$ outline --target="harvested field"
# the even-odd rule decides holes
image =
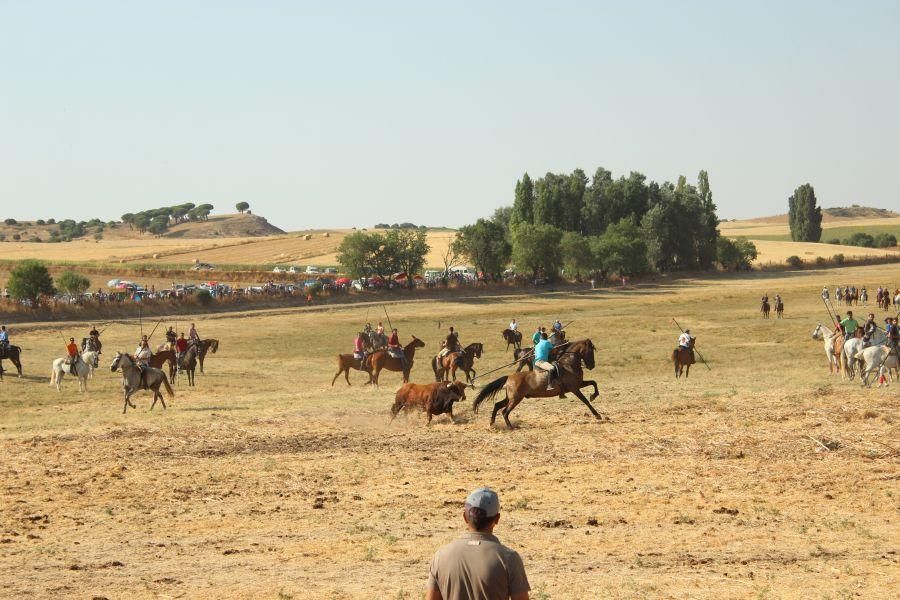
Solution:
[[[62,353],[58,334],[82,336],[86,323],[37,323],[16,327],[12,339],[23,347],[27,377],[0,382],[0,487],[0,585],[9,597],[421,598],[430,556],[460,530],[462,501],[469,489],[486,483],[499,491],[504,512],[496,534],[523,555],[535,598],[892,598],[900,585],[900,418],[897,385],[869,390],[828,375],[822,344],[809,339],[816,322],[826,320],[817,291],[840,282],[900,285],[900,266],[889,265],[677,281],[671,284],[610,290],[394,303],[386,307],[404,339],[413,333],[426,341],[425,358],[435,352],[441,331],[455,324],[464,342],[484,341],[486,354],[476,367],[482,373],[508,362],[499,333],[513,315],[528,329],[539,323],[574,320],[569,337],[591,337],[600,350],[593,375],[602,389],[595,406],[610,419],[598,424],[576,399],[525,400],[511,417],[518,429],[488,428],[488,414],[468,411],[473,394],[458,409],[458,425],[440,416],[430,428],[415,416],[387,423],[399,375],[383,373],[381,390],[365,389],[359,372],[331,387],[336,352],[347,352],[369,309],[362,307],[296,309],[195,318],[200,333],[223,342],[192,390],[179,383],[168,410],[148,412],[148,394],[137,395],[138,409],[122,416],[118,377],[107,369],[114,349],[132,350],[140,331],[116,324],[104,333],[105,358],[84,396],[68,378],[60,395],[47,386],[50,359]],[[675,381],[667,358],[678,333],[670,318],[691,327],[712,370],[695,364],[688,379]],[[783,295],[786,319],[761,321],[757,300],[763,293]],[[412,380],[425,383],[433,377],[424,360],[417,359]]]

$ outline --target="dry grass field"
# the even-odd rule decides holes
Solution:
[[[464,343],[479,340],[487,345],[479,373],[508,362],[499,334],[513,315],[526,327],[571,319],[570,337],[590,336],[598,347],[598,409],[610,419],[598,424],[575,398],[524,401],[511,417],[517,429],[489,428],[485,412],[472,416],[469,401],[458,407],[457,425],[440,416],[429,428],[417,414],[390,424],[387,413],[400,377],[383,373],[381,390],[367,389],[359,372],[331,387],[336,352],[348,351],[362,320],[382,318],[381,306],[327,307],[195,318],[201,334],[223,342],[192,390],[180,381],[168,409],[150,412],[147,392],[137,395],[138,409],[123,415],[118,376],[107,368],[114,349],[132,350],[139,333],[136,324],[116,323],[104,333],[104,362],[83,396],[68,378],[60,394],[48,386],[50,359],[61,354],[61,335],[84,335],[85,323],[36,323],[16,327],[13,340],[23,346],[27,377],[0,382],[0,590],[15,598],[421,598],[431,554],[460,531],[462,501],[469,489],[486,483],[499,491],[503,508],[497,535],[522,553],[535,598],[893,598],[900,587],[900,385],[868,390],[829,375],[821,343],[809,339],[816,322],[826,318],[817,293],[827,283],[900,284],[900,266],[891,265],[700,279],[638,288],[388,304],[389,315],[405,340],[413,333],[425,340],[429,357],[447,324],[459,327]],[[668,357],[678,334],[671,317],[692,329],[712,370],[695,364],[688,379],[674,380]],[[787,318],[762,321],[756,310],[762,292],[783,294]],[[433,378],[425,360],[417,360],[412,379],[423,382]]]

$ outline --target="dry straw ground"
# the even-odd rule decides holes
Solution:
[[[388,410],[398,378],[391,373],[380,391],[366,390],[360,373],[330,388],[335,353],[350,349],[353,333],[365,318],[381,319],[380,308],[360,306],[196,318],[201,334],[223,340],[194,390],[180,384],[168,410],[149,413],[147,394],[138,396],[139,409],[122,416],[117,377],[107,369],[113,349],[132,349],[138,328],[117,323],[106,332],[104,363],[82,397],[69,379],[60,395],[47,386],[50,358],[60,354],[59,327],[65,336],[83,333],[86,324],[32,324],[12,333],[25,350],[26,378],[0,382],[0,588],[8,597],[421,598],[429,557],[460,530],[461,503],[468,489],[485,483],[499,490],[504,507],[498,535],[522,553],[536,598],[891,598],[900,586],[900,386],[867,390],[828,375],[821,344],[808,335],[824,314],[817,293],[825,283],[900,284],[900,267],[881,266],[705,279],[640,289],[396,304],[387,306],[404,339],[416,333],[435,351],[440,325],[456,324],[464,341],[483,340],[487,351],[478,368],[481,372],[506,362],[499,333],[512,315],[525,326],[574,319],[570,334],[591,337],[599,347],[600,410],[611,420],[597,424],[576,399],[526,400],[512,416],[518,430],[489,429],[486,414],[459,409],[459,425],[440,417],[429,429],[415,416],[388,425]],[[677,335],[671,317],[692,328],[713,371],[697,364],[688,380],[674,381],[667,358]],[[762,321],[756,311],[761,293],[784,295],[786,319]],[[429,381],[430,369],[417,360],[413,379]]]

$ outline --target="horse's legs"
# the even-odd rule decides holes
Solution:
[[[490,423],[492,426],[495,422],[496,416],[499,410],[506,407],[509,403],[508,397],[501,401],[496,402],[494,406],[490,421]]]
[[[599,390],[596,381],[592,380],[583,380],[580,387],[583,388],[588,386],[592,386],[594,390],[590,398],[591,402],[599,396]]]
[[[566,391],[570,391],[576,395],[589,409],[596,419],[600,420],[604,419],[596,410],[591,403],[583,394],[578,387],[570,390],[566,388]]]
[[[686,379],[689,377],[690,363],[688,363],[685,367],[685,369],[684,374]]]
[[[515,396],[509,401],[508,405],[501,413],[506,423],[508,429],[512,429],[514,428],[508,417],[509,415],[521,400],[522,399]]]
[[[164,410],[167,409],[167,406],[164,399],[162,392],[160,392],[158,386],[157,389],[153,391],[158,397],[161,403]]]

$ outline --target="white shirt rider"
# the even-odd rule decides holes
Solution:
[[[137,348],[135,352],[135,358],[140,362],[147,364],[152,357],[152,353],[149,346],[144,346],[142,342]]]
[[[686,348],[690,347],[692,337],[689,330],[684,331],[678,339],[679,346]]]
[[[512,319],[509,325],[509,329],[513,331],[517,331],[518,325],[518,324],[515,319]]]

